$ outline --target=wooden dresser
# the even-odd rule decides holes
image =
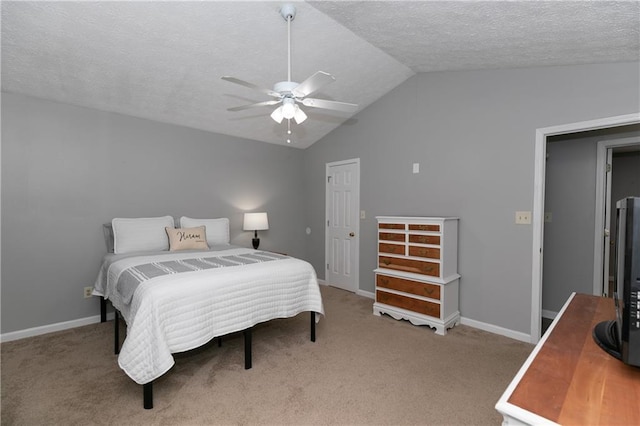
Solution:
[[[378,216],[378,267],[375,271],[376,287],[373,311],[375,315],[388,314],[394,318],[407,320],[416,325],[427,325],[436,329],[437,334],[444,335],[448,329],[459,323],[460,316],[458,304],[459,280],[460,276],[457,272],[457,256],[458,218],[448,217],[414,217]]]
[[[616,318],[613,299],[573,293],[567,302],[497,403],[496,408],[504,417],[503,425],[640,425],[640,368],[629,366],[609,355],[594,342],[591,331],[599,322]]]

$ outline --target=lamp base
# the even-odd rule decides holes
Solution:
[[[258,249],[260,241],[260,239],[258,238],[253,238],[252,240],[252,244],[254,249]]]

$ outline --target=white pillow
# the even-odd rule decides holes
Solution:
[[[114,253],[119,254],[142,251],[166,251],[170,248],[165,227],[174,228],[174,219],[170,216],[164,216],[162,217],[140,218],[113,218],[112,225],[114,237]]]
[[[228,245],[230,241],[229,228],[229,218],[207,219],[198,219],[186,217],[180,217],[180,227],[185,228],[191,228],[201,226],[205,226],[206,230],[206,239],[209,246],[224,244]]]

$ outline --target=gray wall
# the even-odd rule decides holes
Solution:
[[[626,197],[635,196],[640,197],[640,150],[633,152],[622,152],[617,154],[614,152],[612,160],[613,164],[612,188],[611,191],[612,204],[615,206],[616,201]],[[640,131],[635,133],[635,136],[640,136]]]
[[[307,210],[310,225],[317,231],[310,240],[309,256],[320,275],[324,274],[324,163],[357,157],[361,158],[361,208],[367,212],[367,218],[361,221],[360,240],[360,290],[372,292],[374,288],[373,270],[376,265],[376,215],[448,215],[461,217],[459,237],[460,307],[463,317],[530,334],[532,250],[532,226],[514,224],[515,211],[532,210],[535,130],[539,128],[637,112],[640,108],[639,63],[614,64],[518,69],[426,73],[414,76],[304,152],[309,204]],[[411,164],[419,161],[421,173],[412,175]]]
[[[543,268],[542,309],[557,313],[573,291],[588,294],[593,294],[594,271],[593,267],[595,242],[594,237],[596,200],[595,194],[597,174],[596,165],[598,141],[611,140],[636,136],[640,136],[640,126],[634,125],[612,129],[578,133],[549,138],[547,146],[545,195],[545,212],[551,213],[551,222],[544,223],[544,249]],[[619,170],[622,179],[625,172],[624,167]],[[635,174],[640,173],[640,168],[636,168]]]
[[[230,217],[232,243],[250,247],[250,233],[242,231],[242,212],[247,211],[268,211],[271,229],[260,232],[261,248],[282,251],[305,258],[304,186],[300,178],[303,174],[303,151],[295,149],[199,131],[125,116],[4,93],[2,99],[2,295],[1,307],[2,333],[92,316],[99,313],[97,298],[83,299],[82,288],[93,285],[105,249],[101,225],[115,217],[136,217],[170,215],[207,218]]]
[[[82,299],[82,287],[92,285],[104,250],[100,225],[116,216],[186,215],[208,217],[230,216],[233,242],[249,246],[250,236],[240,230],[243,210],[268,210],[271,229],[261,235],[263,247],[287,252],[311,261],[322,279],[324,274],[325,163],[357,157],[361,159],[361,207],[368,215],[361,223],[360,289],[372,292],[376,253],[375,215],[452,215],[460,217],[459,271],[462,275],[460,305],[464,317],[528,334],[531,302],[532,226],[514,225],[514,211],[532,209],[535,128],[638,112],[640,108],[638,63],[617,64],[502,70],[443,72],[416,75],[308,149],[303,151],[8,94],[2,95],[2,333],[97,315],[97,301]],[[420,174],[410,172],[413,162],[421,163]],[[314,231],[308,237],[303,232],[307,225]]]

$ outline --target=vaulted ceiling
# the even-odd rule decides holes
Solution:
[[[221,80],[227,74],[268,89],[287,78],[287,23],[278,12],[284,2],[209,1],[205,2],[2,2],[2,90],[255,140],[286,145],[286,120],[277,125],[269,116],[275,106],[265,106],[232,113],[227,108],[270,99],[266,94]],[[300,82],[320,69],[337,78],[312,97],[359,104],[359,112],[417,72],[563,65],[640,60],[640,1],[294,1],[298,13],[291,24],[292,80]],[[310,118],[299,126],[292,122],[292,146],[305,149],[354,115],[302,106]]]

